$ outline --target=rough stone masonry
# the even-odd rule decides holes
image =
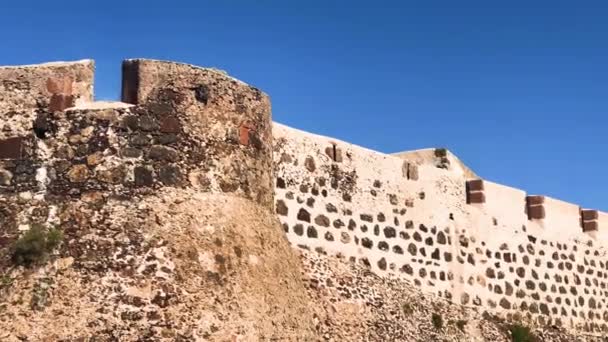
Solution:
[[[261,91],[218,71],[179,63],[145,60],[128,60],[123,63],[122,102],[93,102],[93,61],[0,68],[0,276],[7,280],[0,290],[7,300],[0,307],[0,326],[7,332],[3,339],[32,335],[57,341],[63,336],[103,336],[127,340],[140,340],[143,331],[149,339],[190,340],[251,340],[251,335],[263,340],[311,340],[318,317],[308,304],[295,249],[345,261],[372,271],[380,278],[403,281],[444,300],[507,317],[521,315],[541,325],[557,325],[597,335],[608,330],[606,242],[608,238],[608,214],[479,179],[446,149],[422,150],[390,155],[272,123],[269,97]],[[36,270],[14,265],[10,247],[33,226],[61,229],[64,239],[50,261]],[[372,303],[375,294],[338,284],[316,262],[310,276],[341,292]],[[41,320],[56,316],[56,330],[30,324],[32,320]],[[63,301],[72,302],[73,312],[67,313],[58,305]]]

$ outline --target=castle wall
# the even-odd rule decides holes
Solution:
[[[527,215],[525,214],[526,196],[526,192],[521,190],[484,180],[484,191],[486,203],[481,204],[472,204],[481,208],[489,215],[497,219],[499,225],[503,226],[514,227],[522,226],[527,224]]]
[[[608,215],[544,196],[529,196],[523,191],[480,179],[458,162],[454,171],[446,150],[388,155],[330,138],[314,135],[271,122],[269,97],[257,89],[217,71],[177,63],[132,59],[123,64],[123,103],[92,104],[93,62],[62,63],[28,67],[0,68],[0,207],[0,247],[5,247],[33,224],[60,225],[66,234],[76,237],[80,222],[63,211],[67,203],[81,201],[96,209],[109,199],[134,202],[167,188],[226,194],[246,198],[275,211],[292,246],[355,261],[381,275],[411,282],[421,289],[466,305],[477,306],[503,314],[524,314],[542,323],[565,324],[586,330],[607,329],[608,313],[606,307],[608,268],[605,250],[608,227]],[[80,261],[90,252],[81,246],[70,246],[69,255]],[[102,211],[91,224],[100,229],[113,218]],[[365,289],[343,289],[344,295]]]
[[[174,126],[185,127],[181,144],[177,150],[182,158],[187,159],[190,166],[182,173],[189,183],[200,190],[208,192],[229,193],[251,199],[268,208],[272,207],[272,143],[270,102],[267,95],[255,88],[213,69],[201,68],[185,64],[148,60],[128,60],[123,63],[123,101],[141,106],[151,115],[156,117],[161,130],[172,130]]]
[[[3,248],[23,231],[35,224],[51,226],[60,224],[67,232],[77,228],[74,221],[62,221],[59,216],[68,203],[76,201],[103,203],[110,199],[127,199],[134,201],[154,194],[162,188],[189,188],[197,191],[227,194],[251,199],[269,209],[273,203],[271,149],[270,103],[267,96],[260,91],[215,70],[168,62],[142,60],[126,61],[124,87],[135,91],[140,97],[128,99],[134,103],[96,103],[78,102],[92,99],[92,62],[63,63],[19,68],[0,69],[0,84],[12,84],[18,80],[24,89],[22,96],[35,99],[25,103],[14,102],[13,93],[3,92],[0,107],[15,110],[0,112],[5,136],[0,137],[0,226],[4,228],[0,233]],[[56,108],[51,105],[55,90],[69,100],[69,106]],[[54,88],[59,82],[62,88],[58,91]]]
[[[583,232],[580,222],[581,216],[578,206],[543,197],[543,211],[522,191],[486,181],[470,184],[461,172],[456,173],[430,164],[413,165],[401,158],[372,151],[340,141],[303,132],[274,123],[273,132],[275,139],[275,210],[292,245],[339,257],[365,265],[378,274],[398,277],[411,282],[424,290],[466,305],[477,306],[505,315],[522,314],[545,324],[565,324],[587,330],[605,329],[608,318],[606,282],[608,267],[604,242],[595,239],[593,234]],[[528,210],[543,216],[528,220]],[[346,293],[362,289],[344,289]]]

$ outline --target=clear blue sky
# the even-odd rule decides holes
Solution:
[[[96,91],[98,99],[118,99],[121,59],[139,57],[175,60],[224,69],[234,76],[260,88],[272,96],[274,120],[301,129],[338,138],[384,152],[391,152],[429,147],[447,147],[484,178],[528,190],[532,194],[544,194],[608,212],[608,1],[595,1],[493,1],[176,1],[33,1],[4,1],[0,14],[0,65],[92,58],[97,62]]]

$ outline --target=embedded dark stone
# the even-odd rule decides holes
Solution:
[[[326,206],[326,208],[327,212],[332,213],[337,213],[338,211],[337,209],[333,204],[329,203]]]
[[[511,305],[509,301],[505,298],[502,298],[499,303],[500,306],[504,309],[511,309]]]
[[[327,241],[334,241],[334,237],[332,233],[330,232],[326,232],[324,236]]]
[[[505,282],[505,293],[507,296],[511,296],[513,293],[513,289],[512,285],[508,282]]]
[[[318,233],[314,226],[309,226],[307,229],[307,237],[310,238],[316,238],[318,237]]]
[[[139,128],[144,131],[153,131],[159,128],[156,122],[152,117],[146,116],[141,116],[139,119]]]
[[[494,269],[490,268],[487,268],[486,271],[486,275],[487,277],[492,279],[495,278],[495,273]]]
[[[315,199],[311,197],[309,197],[306,201],[307,206],[312,207],[310,208],[314,207]]]
[[[301,224],[296,224],[293,229],[294,233],[299,236],[302,236],[304,231],[303,225]]]
[[[415,244],[414,243],[410,243],[408,246],[408,251],[412,256],[416,256],[417,254],[417,248]]]
[[[353,219],[349,219],[348,229],[350,230],[354,230],[356,227],[357,226],[355,221]]]
[[[149,157],[155,160],[169,161],[174,162],[178,160],[178,153],[175,149],[168,147],[160,145],[155,145],[151,147],[149,153]]]
[[[301,208],[298,213],[297,215],[297,219],[301,221],[309,222],[310,224],[310,213],[305,210],[306,209]]]
[[[368,222],[373,222],[373,217],[371,215],[365,214],[361,214],[360,216],[361,220]]]
[[[386,220],[385,215],[383,213],[379,213],[377,216],[377,220],[380,222],[385,222]]]
[[[338,229],[346,225],[344,223],[342,220],[338,219],[337,219],[333,221],[333,226]]]
[[[181,178],[181,173],[180,169],[176,166],[171,165],[162,166],[159,170],[158,175],[159,179],[163,184],[168,185],[176,185],[180,182]]]
[[[380,269],[382,270],[386,270],[387,264],[386,260],[384,259],[386,258],[381,258],[378,262],[377,264]]]
[[[150,145],[150,139],[147,135],[139,133],[133,135],[130,140],[131,145],[139,147]]]
[[[129,158],[138,158],[142,156],[143,155],[143,151],[139,149],[130,147],[127,147],[123,149],[122,148],[121,153],[122,157]]]
[[[170,133],[168,134],[162,134],[158,136],[155,137],[154,140],[156,144],[165,145],[172,144],[176,142],[177,142],[177,135]]]
[[[395,238],[396,236],[396,230],[392,227],[385,227],[384,230],[384,234],[386,238]]]
[[[176,117],[171,116],[167,116],[162,118],[160,125],[160,131],[164,133],[179,133],[181,130],[181,125],[178,118]]]
[[[199,85],[198,87],[194,88],[195,99],[199,102],[205,105],[207,105],[211,94],[211,91],[207,85]]]
[[[388,251],[389,249],[389,244],[384,241],[380,241],[378,244],[378,249],[382,250],[383,251]]]
[[[409,220],[405,222],[405,227],[406,229],[410,229],[414,227],[413,221]]]
[[[361,245],[366,248],[371,249],[373,246],[373,241],[370,239],[366,237],[364,237],[361,241]]]
[[[374,235],[379,236],[380,232],[380,228],[379,225],[376,224],[374,227]]]
[[[132,130],[137,130],[139,127],[139,117],[134,115],[128,115],[124,117],[122,122],[124,126]]]
[[[413,275],[413,271],[412,267],[408,264],[404,264],[400,269],[400,271],[405,273],[409,275]]]
[[[436,260],[440,260],[440,252],[438,248],[436,248],[431,255],[431,258]]]
[[[452,254],[448,252],[444,252],[444,260],[447,262],[451,262],[452,260]]]
[[[38,114],[33,124],[33,129],[35,134],[39,139],[43,139],[47,138],[47,134],[52,130],[51,118],[50,118],[49,114],[43,112]]]
[[[524,278],[525,276],[525,269],[523,267],[519,267],[516,269],[516,273],[520,278]]]
[[[446,237],[444,233],[440,231],[437,235],[437,243],[442,245],[446,244]]]
[[[526,288],[529,290],[534,290],[535,288],[535,283],[533,281],[529,280],[528,279],[525,283]]]
[[[276,180],[276,187],[278,188],[282,188],[283,190],[286,186],[285,182],[283,178],[278,177]]]
[[[425,244],[429,246],[432,246],[433,245],[433,241],[432,237],[427,237],[425,240]]]
[[[306,169],[310,172],[314,172],[316,168],[315,162],[313,158],[311,156],[307,156],[304,163]]]
[[[399,254],[403,254],[403,250],[400,246],[396,245],[394,245],[392,249],[394,253]]]
[[[329,227],[330,223],[330,219],[323,215],[319,215],[314,219],[315,224],[325,227]]]
[[[134,179],[135,185],[139,187],[142,186],[151,186],[153,183],[153,174],[152,170],[142,166],[138,166],[134,168]]]
[[[282,200],[278,200],[276,206],[276,213],[283,216],[287,216],[288,212],[288,208],[284,201]]]
[[[421,242],[422,240],[422,239],[419,233],[417,232],[416,231],[413,235],[413,239],[418,242]]]

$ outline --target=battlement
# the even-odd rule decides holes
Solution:
[[[93,102],[93,61],[0,68],[0,224],[25,230],[33,224],[74,225],[70,219],[53,214],[73,201],[138,201],[168,189],[221,194],[249,200],[275,212],[291,245],[359,263],[382,276],[389,275],[415,283],[421,289],[465,305],[480,306],[504,315],[521,312],[542,323],[564,324],[585,330],[608,329],[608,262],[604,262],[608,237],[608,214],[544,196],[529,195],[524,191],[481,179],[454,155],[445,149],[427,149],[390,155],[272,123],[270,100],[266,94],[217,70],[164,61],[133,59],[122,63],[122,102]],[[0,241],[14,239],[20,231],[16,228],[0,236]]]

